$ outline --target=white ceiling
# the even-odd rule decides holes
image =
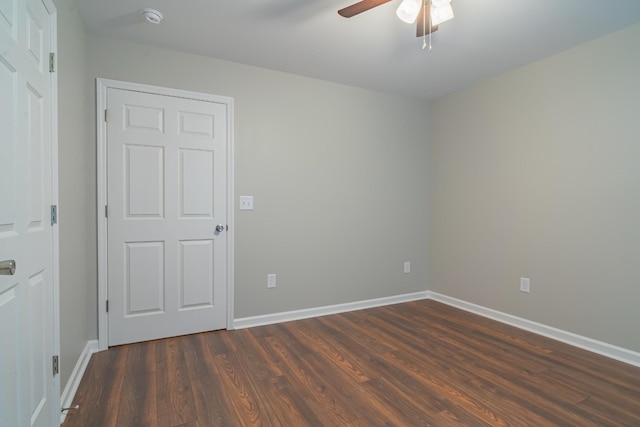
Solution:
[[[455,19],[443,24],[433,36],[433,52],[421,49],[422,40],[415,37],[415,27],[398,20],[394,13],[401,0],[395,0],[349,19],[339,16],[336,11],[351,4],[356,0],[76,0],[88,31],[92,33],[316,78],[375,90],[424,99],[433,99],[487,78],[521,66],[580,44],[640,21],[640,0],[453,0]],[[146,24],[139,11],[148,7],[157,9],[165,15],[160,25]]]

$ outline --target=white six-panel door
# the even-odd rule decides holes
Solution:
[[[224,104],[114,88],[107,88],[106,154],[107,162],[107,254],[109,345],[114,345],[226,328],[227,244],[227,108]]]
[[[15,275],[0,274],[0,426],[50,426],[59,424],[59,398],[52,366],[56,330],[54,314],[54,248],[53,229],[50,219],[50,208],[53,198],[52,148],[54,139],[52,132],[52,79],[49,68],[49,54],[52,50],[53,6],[49,2],[48,7],[39,0],[0,0],[0,261],[15,260]],[[11,273],[5,269],[0,273]]]

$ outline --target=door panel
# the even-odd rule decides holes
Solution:
[[[125,212],[126,218],[131,219],[135,217],[142,218],[164,218],[164,148],[125,144],[125,165],[124,178],[126,207]]]
[[[210,307],[214,306],[214,299],[215,291],[213,287],[214,281],[213,266],[210,260],[214,259],[214,240],[199,240],[197,241],[180,241],[180,289],[181,300],[180,308],[181,310],[200,307]]]
[[[4,197],[0,206],[0,239],[15,230],[16,198],[16,149],[15,145],[17,130],[14,125],[17,106],[16,98],[17,88],[17,72],[0,53],[0,94],[0,127],[2,134],[2,142],[0,160],[0,169],[2,176],[0,180],[0,193]],[[6,36],[0,33],[0,37]]]
[[[43,111],[43,107],[42,96],[33,88],[27,85],[27,100],[28,112],[26,116],[28,131],[28,149],[29,151],[27,156],[30,160],[29,172],[27,178],[28,193],[30,197],[28,208],[28,214],[29,222],[28,227],[29,231],[41,230],[44,226],[44,201],[43,196],[47,191],[44,181],[43,170],[48,170],[43,163],[46,156],[43,138],[42,139]],[[50,158],[46,160],[50,163]]]
[[[227,111],[225,104],[112,88],[107,89],[108,122],[107,127],[107,196],[109,211],[107,234],[107,265],[109,312],[109,345],[114,345],[218,329],[226,327],[226,232],[215,232],[216,224],[226,224]]]
[[[0,192],[0,261],[12,259],[16,261],[15,275],[0,275],[0,426],[50,426],[59,421],[59,396],[55,386],[52,362],[55,335],[54,302],[53,230],[49,216],[49,207],[52,203],[52,105],[51,92],[52,82],[47,61],[51,50],[52,17],[43,3],[37,0],[2,1],[0,5]]]
[[[214,204],[213,206],[214,192],[213,186],[214,180],[214,153],[210,151],[181,149],[180,152],[180,185],[179,189],[180,211],[181,218],[187,217],[214,218]]]
[[[0,320],[1,324],[0,333],[0,374],[2,381],[2,394],[0,400],[0,426],[18,426],[21,415],[18,410],[20,399],[19,387],[20,377],[18,362],[22,356],[20,338],[22,334],[20,320],[18,315],[20,311],[17,283],[12,283],[11,285],[0,288]],[[10,280],[0,277],[0,283]]]
[[[165,306],[164,299],[165,291],[164,268],[164,242],[130,242],[126,244],[125,283],[124,304],[126,308],[125,315],[129,317],[138,315],[164,312]]]

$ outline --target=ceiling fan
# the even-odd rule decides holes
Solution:
[[[396,12],[397,16],[405,22],[410,23],[417,22],[416,37],[422,37],[433,32],[437,31],[439,24],[453,18],[453,11],[450,4],[452,0],[403,0]],[[392,0],[363,0],[337,11],[342,16],[348,18],[369,10],[386,3]]]

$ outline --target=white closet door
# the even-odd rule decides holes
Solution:
[[[37,0],[1,0],[0,5],[0,262],[4,262],[0,271],[0,426],[53,426],[60,421],[59,397],[55,387],[52,363],[55,330],[54,305],[53,228],[50,219],[50,206],[52,202],[52,151],[51,94],[52,82],[49,70],[49,54],[51,50],[52,17],[44,4]],[[15,261],[14,275],[8,267],[8,261]]]
[[[108,204],[107,235],[109,322],[109,346],[114,345],[226,328],[226,240],[227,112],[225,104],[112,88],[107,91],[108,120],[107,127],[107,194]]]

